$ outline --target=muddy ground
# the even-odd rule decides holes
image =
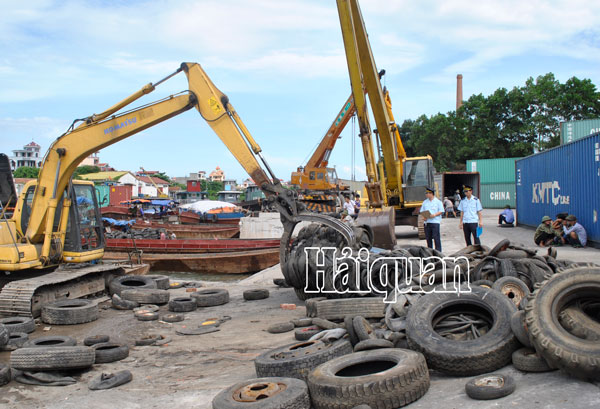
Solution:
[[[110,308],[107,301],[101,302],[99,319],[91,323],[71,326],[51,326],[48,331],[42,323],[29,338],[47,335],[70,335],[81,343],[84,337],[100,334],[110,335],[112,341],[121,342],[130,346],[130,356],[126,359],[115,363],[94,365],[92,369],[76,373],[77,384],[63,387],[48,387],[24,385],[14,381],[0,388],[0,408],[161,408],[211,408],[211,400],[218,392],[232,384],[255,376],[253,359],[263,351],[295,341],[292,333],[272,334],[265,331],[271,324],[305,316],[305,304],[297,299],[292,289],[283,289],[272,285],[272,279],[282,276],[277,266],[238,282],[205,282],[204,286],[228,288],[232,300],[226,305],[200,309],[186,314],[186,320],[180,323],[142,322],[136,320],[131,311],[117,311]],[[464,386],[469,378],[447,377],[432,370],[430,389],[424,397],[408,406],[412,408],[508,408],[512,407],[543,408],[600,408],[600,384],[582,382],[558,372],[537,374],[520,372],[510,365],[496,372],[514,375],[518,389],[510,396],[494,401],[473,401],[465,395]],[[496,228],[497,212],[486,210],[483,243],[491,246],[503,238],[532,246],[533,230],[524,228]],[[117,371],[128,368],[133,374],[132,382],[117,388],[104,391],[90,391],[87,386],[88,380],[102,373]],[[442,227],[443,252],[449,254],[463,247],[462,232],[457,228],[458,220],[444,219]],[[202,335],[177,336],[174,330],[181,326],[195,327],[207,319],[230,316],[231,320],[222,324],[218,332]],[[560,247],[559,258],[600,263],[600,249],[576,249]],[[165,346],[133,347],[134,340],[148,334],[161,334],[172,339]],[[269,288],[271,296],[267,300],[243,301],[242,292],[251,288]],[[396,231],[400,244],[421,244],[412,228],[398,227]],[[283,303],[296,303],[296,310],[284,310],[279,307]],[[0,352],[0,362],[9,363],[10,352]],[[186,295],[185,289],[170,290],[173,297]],[[160,312],[168,310],[164,305]]]

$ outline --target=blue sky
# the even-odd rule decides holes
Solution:
[[[31,0],[23,2],[3,0],[0,18],[0,152],[10,153],[34,139],[46,151],[52,141],[65,131],[74,119],[101,112],[150,82],[156,82],[177,69],[182,61],[199,62],[221,90],[225,92],[259,144],[276,174],[285,181],[312,151],[350,93],[350,88],[335,0],[247,0],[75,1]],[[456,74],[463,73],[465,100],[472,94],[491,94],[496,88],[522,85],[528,77],[553,72],[561,82],[573,76],[590,79],[600,85],[600,3],[592,1],[467,1],[361,0],[361,8],[378,68],[386,69],[385,84],[390,89],[396,121],[455,110]],[[201,169],[209,172],[219,165],[229,178],[244,179],[247,175],[196,111],[190,111],[100,151],[100,159],[119,170],[160,170],[171,176],[183,176]],[[351,143],[356,143],[356,177],[364,177],[364,161],[350,122],[330,159],[341,177],[351,177]],[[137,106],[186,89],[185,75],[178,75],[132,106]]]

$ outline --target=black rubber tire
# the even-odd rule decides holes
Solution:
[[[270,333],[275,334],[288,332],[293,331],[295,327],[293,323],[289,322],[285,322],[283,323],[277,323],[270,326],[267,330]]]
[[[92,347],[95,351],[95,364],[104,363],[108,363],[118,361],[127,358],[129,354],[129,348],[125,345],[120,344],[111,342],[105,342],[96,344]]]
[[[460,376],[476,375],[490,372],[503,367],[510,363],[512,353],[519,345],[510,327],[510,319],[516,308],[505,296],[495,290],[474,286],[471,292],[451,293],[431,293],[420,297],[408,312],[406,333],[409,347],[414,350],[422,352],[425,356],[429,367],[450,374]],[[485,311],[487,318],[493,320],[492,325],[488,332],[476,339],[461,341],[448,339],[438,334],[433,328],[433,320],[444,311],[452,312],[472,311],[474,308],[479,315]]]
[[[87,368],[93,365],[95,361],[95,351],[91,347],[83,346],[64,346],[60,347],[51,347],[21,348],[11,353],[10,360],[10,367],[25,371],[41,371],[64,370]]]
[[[13,333],[26,333],[28,334],[34,332],[36,328],[35,322],[32,318],[24,317],[9,317],[7,318],[0,319],[0,324],[4,325],[10,334]]]
[[[157,289],[161,289],[166,290],[170,289],[170,280],[168,276],[164,275],[147,275],[144,277],[148,277],[155,281]]]
[[[158,305],[150,304],[145,304],[145,305],[138,307],[134,308],[133,311],[134,313],[143,312],[158,312],[160,308]]]
[[[525,324],[525,312],[522,310],[518,310],[512,314],[510,325],[511,325],[511,329],[519,342],[524,346],[528,348],[533,348],[526,329]]]
[[[10,337],[10,334],[8,330],[5,325],[0,324],[0,347],[7,345]]]
[[[296,328],[294,332],[295,339],[299,341],[307,341],[313,336],[317,334],[322,331],[321,329],[315,326],[310,326],[308,327],[300,328]]]
[[[108,335],[95,335],[93,336],[87,337],[83,340],[83,344],[86,346],[91,346],[102,343],[106,343],[109,342],[110,338]]]
[[[135,314],[136,319],[139,321],[154,321],[159,319],[159,314],[156,312],[140,312]]]
[[[105,374],[103,373],[92,379],[88,384],[88,388],[91,390],[103,390],[108,389],[122,385],[127,383],[132,380],[132,375],[130,371],[126,370],[122,370],[115,373]]]
[[[559,321],[566,330],[578,337],[584,339],[600,341],[600,323],[589,316],[578,307],[575,304],[562,310],[559,315]]]
[[[512,394],[516,388],[516,384],[511,376],[499,374],[487,374],[487,375],[469,380],[465,386],[466,394],[473,399],[480,400],[487,400],[498,399]],[[491,380],[497,381],[491,384],[487,383]]]
[[[368,318],[383,318],[385,314],[385,304],[382,297],[362,297],[360,298],[330,299],[322,300],[315,304],[315,316],[321,318],[332,320],[333,319],[343,319],[349,315],[353,317],[359,315]]]
[[[470,285],[477,286],[488,288],[492,288],[494,283],[492,281],[488,280],[477,280],[472,283]]]
[[[305,303],[306,309],[306,313],[307,317],[312,318],[317,317],[317,303],[327,299],[324,297],[313,297],[308,299],[307,299]]]
[[[110,294],[116,294],[121,295],[122,290],[135,289],[157,289],[156,281],[150,277],[146,276],[135,276],[127,275],[123,276],[116,277],[112,280],[110,282],[108,286]]]
[[[226,289],[211,288],[201,290],[191,293],[191,297],[195,299],[198,307],[209,307],[221,305],[228,303],[230,298],[229,293]]]
[[[10,334],[10,336],[9,340],[7,344],[8,347],[19,348],[23,347],[23,346],[28,340],[28,334],[26,333],[15,332]]]
[[[312,326],[312,318],[297,318],[299,319],[294,319],[290,321],[296,326],[294,327],[303,327]]]
[[[171,323],[180,322],[184,320],[185,318],[184,314],[177,314],[171,313],[169,314],[165,314],[160,317],[160,320]]]
[[[549,366],[545,359],[544,359],[537,354],[535,350],[527,348],[522,348],[513,352],[512,359],[513,366],[517,369],[524,372],[546,372],[556,370]]]
[[[340,328],[343,326],[341,325],[336,323],[325,319],[316,317],[312,319],[312,324],[318,326],[319,328],[326,329],[335,329]]]
[[[504,249],[505,249],[510,245],[510,241],[507,239],[503,239],[505,240],[502,240],[498,243],[488,252],[488,256],[492,256],[495,257],[498,253]]]
[[[10,367],[4,364],[0,363],[0,386],[7,384],[11,381],[11,371]]]
[[[79,299],[67,299],[53,302],[42,306],[41,319],[44,323],[55,325],[71,325],[91,322],[97,320],[98,316],[98,305],[89,300]]]
[[[600,267],[581,267],[563,271],[553,276],[539,287],[529,299],[526,309],[526,322],[529,332],[530,338],[535,349],[551,366],[560,368],[572,375],[582,379],[600,380],[600,342],[582,339],[571,334],[562,327],[558,320],[558,315],[565,305],[575,302],[578,298],[600,293]]]
[[[352,353],[352,347],[347,340],[342,339],[331,343],[319,340],[290,344],[267,351],[258,356],[255,360],[255,366],[257,377],[288,377],[306,380],[312,370],[321,364],[339,356]]]
[[[527,286],[523,281],[515,277],[507,276],[499,279],[494,282],[492,288],[499,291],[511,300],[516,307],[520,306],[520,302],[530,294],[529,288]]]
[[[368,351],[359,352],[335,358],[317,367],[308,377],[308,385],[314,409],[350,409],[361,404],[366,404],[379,409],[394,409],[408,404],[418,399],[425,394],[429,387],[430,382],[428,369],[423,355],[415,351],[396,349],[380,349]]]
[[[141,305],[146,304],[153,304],[160,305],[168,303],[170,298],[170,294],[167,290],[153,289],[129,289],[121,291],[121,296],[124,300],[135,301]]]
[[[311,409],[308,389],[305,382],[299,379],[289,378],[269,377],[252,379],[232,385],[215,396],[212,402],[212,409]],[[275,385],[277,384],[284,385],[283,390],[276,394],[268,396],[257,394],[258,399],[254,402],[239,402],[233,398],[234,393],[243,388],[258,390],[262,388],[267,389],[264,385]]]
[[[245,301],[258,300],[265,299],[269,297],[269,290],[265,289],[250,289],[252,290],[247,290],[243,292],[243,297]]]
[[[344,318],[344,325],[349,337],[349,339],[353,347],[354,346],[361,341],[359,340],[357,336],[355,330],[354,332],[353,319],[355,317],[349,316],[348,316]]]
[[[67,336],[45,336],[37,338],[28,340],[23,346],[23,348],[46,347],[44,348],[53,347],[57,347],[76,346],[77,342],[75,339]]]
[[[358,352],[363,351],[377,349],[390,348],[394,348],[394,344],[390,341],[383,339],[370,339],[361,341],[354,346],[354,352]]]
[[[360,316],[353,317],[353,328],[357,337],[360,341],[364,341],[370,339],[375,339],[376,337],[373,327],[370,324],[364,317]]]
[[[138,303],[134,301],[125,300],[117,294],[113,294],[111,299],[111,303],[114,308],[120,310],[132,310],[138,307],[139,307],[139,303]]]
[[[190,312],[196,310],[197,306],[196,302],[193,298],[189,297],[177,297],[169,301],[168,307],[169,311],[174,312]]]

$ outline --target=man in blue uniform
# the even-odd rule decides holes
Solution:
[[[482,207],[481,203],[477,197],[473,196],[471,186],[463,186],[463,191],[466,197],[462,199],[458,207],[461,213],[461,219],[458,228],[463,230],[466,243],[467,246],[472,244],[471,241],[471,235],[473,236],[475,244],[480,244],[480,240],[477,234],[477,227],[483,227],[482,214]]]
[[[426,200],[422,203],[420,211],[422,216],[425,220],[424,226],[427,245],[429,248],[433,248],[432,241],[435,241],[435,249],[441,252],[442,250],[440,232],[441,215],[444,213],[444,208],[442,202],[434,196],[435,192],[432,188],[426,188]],[[428,218],[422,213],[426,211],[429,212]]]

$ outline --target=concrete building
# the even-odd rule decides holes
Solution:
[[[220,191],[219,193],[218,191],[218,196],[217,200],[232,203],[238,203],[241,195],[244,193],[240,191]]]
[[[79,165],[80,166],[95,166],[100,167],[100,159],[97,152],[95,152],[90,155],[83,160]]]
[[[132,197],[159,197],[159,192],[152,182],[152,179],[165,195],[169,195],[169,187],[167,182],[159,178],[152,178],[144,176],[136,176],[128,171],[116,171],[114,172],[100,172],[87,174],[79,176],[83,179],[92,181],[99,184],[113,184],[130,186],[132,191]]]
[[[41,146],[33,141],[23,147],[23,149],[13,150],[13,156],[9,157],[10,164],[13,171],[20,167],[25,167],[40,168],[41,166],[43,157],[40,152]]]
[[[225,192],[226,191],[231,191],[236,190],[237,186],[237,181],[234,179],[225,179],[223,182]]]
[[[225,178],[225,175],[223,170],[218,166],[217,166],[215,170],[208,175],[210,176],[207,178],[211,181],[224,182]]]

